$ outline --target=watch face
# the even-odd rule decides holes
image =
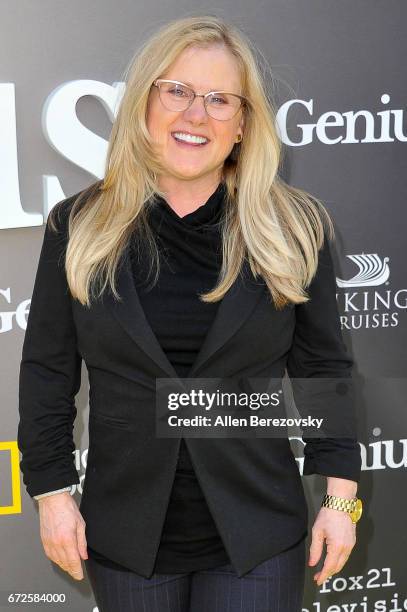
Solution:
[[[356,500],[356,505],[355,510],[351,513],[352,519],[355,523],[361,518],[362,512],[362,501],[359,499]]]

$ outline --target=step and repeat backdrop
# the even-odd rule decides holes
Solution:
[[[307,569],[303,612],[362,612],[407,610],[406,560],[407,364],[406,192],[407,90],[405,75],[407,4],[401,1],[388,2],[304,0],[190,2],[177,0],[141,2],[136,0],[74,0],[70,2],[18,0],[2,3],[0,47],[0,424],[0,608],[24,610],[38,604],[6,602],[10,593],[40,593],[58,594],[72,612],[98,611],[87,578],[77,582],[46,557],[40,541],[38,503],[26,493],[19,469],[20,454],[17,445],[18,403],[18,372],[32,289],[47,215],[56,202],[79,191],[101,176],[115,107],[125,85],[121,79],[125,66],[141,41],[169,19],[195,13],[211,13],[228,19],[246,31],[272,66],[275,80],[273,86],[281,138],[285,146],[284,180],[319,196],[331,213],[337,229],[333,254],[337,285],[337,298],[345,341],[355,360],[359,437],[362,456],[362,479],[357,493],[364,500],[364,514],[357,527],[358,542],[343,570],[318,588],[311,578],[320,567]],[[70,491],[79,504],[87,460],[88,379],[84,364],[81,389],[76,398],[78,414],[75,424],[75,461],[81,483]],[[302,476],[310,509],[310,528],[326,488],[324,476]],[[302,474],[303,440],[291,439],[292,448]],[[50,611],[64,606],[56,601],[45,606]]]

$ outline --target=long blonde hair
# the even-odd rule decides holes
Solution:
[[[217,284],[212,290],[199,296],[206,302],[219,301],[232,285],[246,257],[254,276],[260,275],[266,283],[276,307],[281,308],[288,303],[303,303],[309,299],[305,290],[315,274],[319,250],[323,243],[325,231],[331,240],[334,234],[333,223],[321,202],[303,190],[287,185],[278,174],[282,157],[282,145],[276,130],[276,109],[268,91],[254,45],[241,30],[213,14],[175,19],[161,27],[137,50],[125,72],[126,88],[113,124],[107,154],[105,177],[81,192],[75,200],[69,215],[69,239],[65,260],[67,279],[71,294],[84,305],[90,306],[91,289],[98,280],[101,293],[108,283],[116,298],[121,299],[115,287],[115,272],[123,251],[132,233],[137,230],[147,237],[151,248],[151,261],[156,260],[156,279],[159,271],[159,257],[153,234],[148,224],[147,203],[155,193],[164,197],[157,184],[157,175],[164,170],[152,144],[146,123],[147,102],[152,82],[167,70],[183,50],[190,46],[222,45],[234,55],[240,69],[243,95],[251,102],[242,111],[245,115],[243,140],[235,146],[223,166],[223,179],[227,187],[223,234],[223,263]],[[49,215],[54,226],[53,214],[57,204]]]

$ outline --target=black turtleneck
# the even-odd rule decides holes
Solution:
[[[160,254],[160,273],[157,283],[151,288],[155,272],[148,278],[149,262],[148,251],[143,241],[138,241],[138,249],[134,249],[132,258],[134,278],[139,298],[147,319],[164,352],[180,377],[187,377],[216,314],[220,302],[206,303],[199,299],[198,294],[208,291],[215,286],[222,262],[221,221],[225,200],[226,186],[222,181],[207,201],[193,212],[181,217],[173,210],[166,200],[156,195],[149,209],[149,223],[157,241]],[[155,573],[179,573],[214,567],[230,562],[202,491],[196,478],[186,445],[182,438],[178,463],[154,569]],[[90,556],[111,567],[121,567],[88,547]]]

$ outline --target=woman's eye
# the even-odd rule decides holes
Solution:
[[[172,89],[171,88],[170,93],[176,97],[182,97],[183,94],[185,94],[187,93],[183,90],[178,88],[176,89]]]
[[[220,97],[212,97],[211,99],[211,103],[214,103],[222,105],[223,104],[227,103],[225,99]]]

